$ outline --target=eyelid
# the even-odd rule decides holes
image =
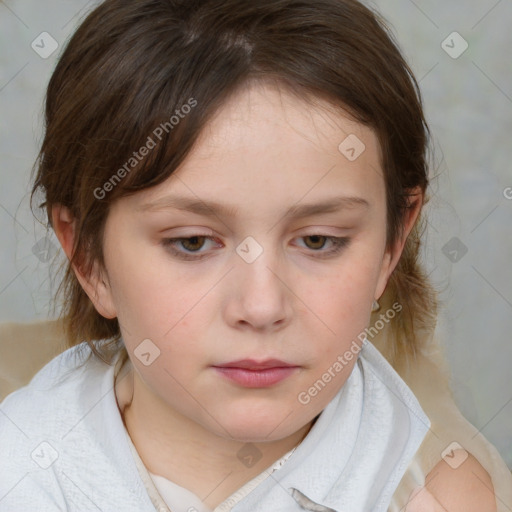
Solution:
[[[173,246],[183,240],[188,240],[194,238],[204,238],[213,241],[214,237],[205,234],[197,233],[189,236],[174,237],[172,238],[165,238],[161,240],[162,245],[176,257],[183,260],[199,260],[204,258],[208,256],[208,254],[201,252],[188,252],[177,250]]]
[[[186,236],[162,239],[161,244],[174,256],[179,259],[189,261],[199,261],[210,255],[204,252],[189,252],[177,250],[173,246],[183,240],[189,240],[193,238],[204,238],[208,240],[214,240],[215,237],[200,233],[196,233]],[[348,237],[335,236],[326,234],[319,232],[311,232],[294,238],[302,239],[315,236],[324,238],[332,242],[333,248],[329,250],[319,250],[309,249],[309,255],[317,259],[324,259],[335,256],[348,246],[352,240]]]

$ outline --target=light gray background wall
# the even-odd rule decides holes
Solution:
[[[427,116],[434,135],[435,160],[433,196],[428,207],[429,219],[425,260],[434,283],[442,289],[444,342],[453,373],[453,384],[458,404],[466,417],[495,445],[512,468],[512,199],[512,30],[512,2],[508,0],[380,0],[371,3],[389,20],[422,88]],[[57,249],[57,240],[53,237],[53,247],[33,248],[46,233],[32,217],[28,206],[29,174],[41,139],[42,101],[45,87],[62,46],[83,15],[96,3],[73,0],[5,0],[0,3],[1,52],[0,57],[0,104],[1,108],[0,167],[0,321],[27,321],[46,318],[51,291],[45,254]],[[52,43],[48,36],[37,37],[43,32],[48,32],[60,47],[50,56],[44,59],[30,47],[34,40],[38,53],[50,52]]]

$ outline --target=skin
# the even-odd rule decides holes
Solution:
[[[496,501],[492,481],[489,475],[473,455],[468,453],[467,458],[460,466],[453,468],[443,460],[437,463],[425,479],[425,485],[415,489],[409,497],[405,512],[496,512]]]
[[[105,269],[96,265],[89,276],[74,268],[77,277],[99,313],[108,318],[118,317],[133,369],[123,381],[123,393],[132,398],[123,412],[126,427],[147,469],[193,491],[212,508],[300,442],[310,429],[313,421],[339,391],[356,363],[356,357],[306,406],[297,401],[298,394],[309,389],[369,324],[372,302],[382,294],[402,252],[405,241],[421,209],[421,191],[414,190],[416,201],[404,220],[404,236],[386,250],[386,214],[385,191],[378,141],[373,131],[323,103],[313,106],[268,84],[252,85],[231,98],[202,134],[190,156],[166,182],[113,203],[107,219],[104,240]],[[277,358],[299,366],[293,375],[270,388],[246,389],[225,379],[211,365],[247,358],[259,359]],[[213,213],[203,216],[166,207],[145,212],[141,207],[171,194],[228,203],[238,212],[228,216]],[[283,215],[288,206],[321,203],[338,196],[358,196],[368,201],[368,208],[352,205],[335,212],[298,218]],[[56,204],[53,210],[54,228],[65,251],[70,257],[75,223],[66,209]],[[199,261],[178,260],[162,242],[165,238],[201,236],[214,238],[173,245],[177,251],[207,255]],[[349,161],[337,148],[349,134],[355,134],[367,147],[355,161]],[[264,251],[254,262],[248,264],[235,250],[250,235]],[[160,349],[160,356],[145,367],[133,352],[147,338]],[[235,455],[248,442],[261,451],[261,461],[247,469]],[[351,242],[338,253],[324,257],[333,246],[331,240],[313,235],[348,237]]]

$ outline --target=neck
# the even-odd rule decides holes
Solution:
[[[276,441],[261,443],[251,443],[251,448],[262,458],[254,464],[243,464],[236,454],[248,443],[219,436],[167,406],[164,414],[154,414],[162,407],[161,403],[140,380],[132,368],[115,386],[116,395],[125,426],[140,457],[149,471],[187,489],[197,495],[209,508],[213,509],[243,485],[258,475],[302,441],[309,431],[314,421],[310,422],[292,435]]]

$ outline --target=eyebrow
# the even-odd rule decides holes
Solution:
[[[152,202],[144,204],[135,209],[138,211],[157,211],[167,209],[175,209],[182,210],[204,216],[215,215],[226,217],[232,217],[236,216],[238,212],[238,208],[230,205],[213,201],[202,200],[181,196],[167,196]],[[365,199],[361,197],[351,196],[338,196],[320,203],[302,204],[293,205],[286,211],[285,216],[289,216],[295,218],[302,218],[322,214],[335,212],[345,209],[361,208],[366,209],[370,208],[370,203]]]

